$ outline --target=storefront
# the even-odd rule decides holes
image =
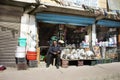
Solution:
[[[92,24],[94,24],[95,20],[95,18],[93,17],[87,17],[75,15],[66,14],[50,13],[37,13],[36,16],[38,27],[39,41],[39,45],[41,50],[40,52],[42,53],[40,53],[42,57],[41,58],[45,56],[48,50],[48,48],[50,45],[50,41],[52,36],[57,36],[58,40],[63,40],[64,42],[63,47],[68,49],[83,49],[87,48],[87,49],[91,50],[90,47],[91,46],[92,46],[91,40],[92,36],[91,37],[92,33]]]
[[[26,24],[30,27],[25,28],[27,29],[23,31],[27,31],[30,35],[27,36],[28,45],[27,46],[29,50],[29,47],[33,47],[32,44],[32,42],[36,42],[36,43],[33,48],[40,49],[40,53],[38,50],[37,53],[37,61],[44,60],[45,55],[46,55],[51,42],[50,43],[52,35],[53,36],[57,36],[58,40],[62,40],[64,41],[63,48],[61,56],[61,58],[72,60],[93,60],[110,59],[116,60],[118,59],[117,50],[117,45],[118,41],[117,39],[118,35],[117,31],[119,26],[119,22],[114,20],[115,21],[110,22],[108,21],[103,23],[102,20],[98,20],[97,23],[95,17],[96,16],[87,16],[71,14],[66,13],[60,13],[54,12],[47,10],[49,11],[37,12],[34,17],[34,15],[24,15],[23,18],[26,17],[30,20],[30,21],[29,25],[26,20]],[[67,53],[67,55],[64,55],[64,53]],[[25,23],[24,20],[23,23]],[[109,24],[111,25],[106,25]],[[34,36],[29,36],[32,35]],[[96,24],[94,23],[96,22]],[[73,55],[70,55],[71,54]]]
[[[95,26],[94,22],[95,24],[95,18],[93,17],[87,17],[75,15],[66,14],[56,13],[47,13],[41,12],[43,13],[37,13],[36,16],[38,26],[39,38],[39,45],[41,49],[41,56],[44,56],[47,52],[47,50],[50,44],[49,43],[51,36],[56,35],[58,38],[58,40],[62,40],[65,42],[63,46],[65,50],[66,49],[75,49],[77,52],[77,49],[84,49],[86,53],[86,51],[92,51],[90,52],[92,53],[88,53],[87,57],[91,54],[91,58],[89,57],[89,59],[109,59],[118,60],[118,55],[117,51],[118,45],[118,28],[120,25],[119,21],[111,20],[98,20]],[[81,59],[77,57],[73,59]],[[94,54],[94,58],[92,56],[92,54]],[[83,57],[80,58],[83,59]],[[69,52],[70,53],[73,51]],[[88,58],[84,58],[87,59],[88,59]],[[43,36],[44,34],[44,38]]]
[[[83,48],[84,50],[83,55],[76,59],[84,59],[85,54],[85,51],[89,51],[86,59],[91,58],[93,57],[93,55],[90,55],[94,53],[97,58],[94,57],[94,60],[95,59],[99,59],[103,57],[106,58],[106,55],[102,55],[104,54],[102,52],[108,52],[105,50],[100,52],[100,48],[108,47],[116,49],[119,38],[117,41],[116,35],[118,38],[118,33],[115,32],[118,31],[118,28],[113,28],[115,27],[119,27],[119,21],[112,21],[112,22],[108,20],[96,20],[97,17],[102,14],[103,15],[102,9],[97,10],[97,8],[94,9],[94,8],[87,6],[86,5],[87,9],[80,4],[74,6],[77,2],[73,3],[74,4],[73,6],[71,1],[71,5],[69,5],[69,2],[62,4],[56,3],[55,1],[47,0],[51,2],[46,2],[46,0],[43,3],[42,0],[41,1],[41,2],[33,2],[36,4],[31,4],[21,7],[25,7],[25,10],[23,15],[20,15],[21,19],[21,22],[20,33],[19,37],[24,38],[26,38],[27,42],[26,51],[28,51],[30,49],[35,50],[33,51],[37,52],[37,60],[38,62],[40,58],[41,59],[39,55],[41,55],[45,56],[47,52],[50,42],[51,36],[56,35],[58,38],[58,40],[63,40],[64,42],[63,46],[65,50],[66,49],[72,49],[73,53],[72,51],[73,55],[78,49],[78,53],[82,53]],[[94,6],[98,5],[97,4],[97,1],[96,1]],[[105,33],[103,34],[103,31],[107,32]],[[95,53],[94,49],[95,47],[96,51]],[[93,2],[94,3],[92,0],[91,3]],[[107,35],[105,36],[104,34],[105,34]],[[15,40],[16,42],[18,41],[16,40]],[[99,54],[97,55],[96,53],[97,53]]]
[[[100,20],[97,22],[96,34],[97,34],[96,46],[97,45],[102,48],[103,54],[102,52],[102,57],[105,58],[109,58],[114,60],[118,60],[119,52],[118,54],[119,44],[119,31],[118,31],[120,26],[120,22],[116,20],[104,19]]]

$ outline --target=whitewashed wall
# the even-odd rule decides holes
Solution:
[[[31,47],[35,47],[36,46],[36,42],[37,30],[35,19],[35,16],[34,15],[24,14],[21,19],[21,23],[20,36],[22,38],[27,38],[27,49],[29,49]]]

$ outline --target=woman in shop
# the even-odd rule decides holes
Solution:
[[[57,42],[58,41],[53,41],[53,43],[49,48],[47,56],[47,60],[46,63],[47,61],[46,65],[47,69],[52,62],[55,57],[55,65],[57,68],[58,69],[59,68],[60,60],[60,54],[61,52],[60,47]]]

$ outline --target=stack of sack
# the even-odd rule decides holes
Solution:
[[[61,53],[61,59],[68,59],[72,60],[77,59],[92,59],[92,58],[94,55],[94,53],[90,50],[85,51],[84,49],[63,49]]]

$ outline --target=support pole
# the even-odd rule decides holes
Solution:
[[[94,23],[92,26],[92,46],[95,46],[96,44],[96,25]]]

